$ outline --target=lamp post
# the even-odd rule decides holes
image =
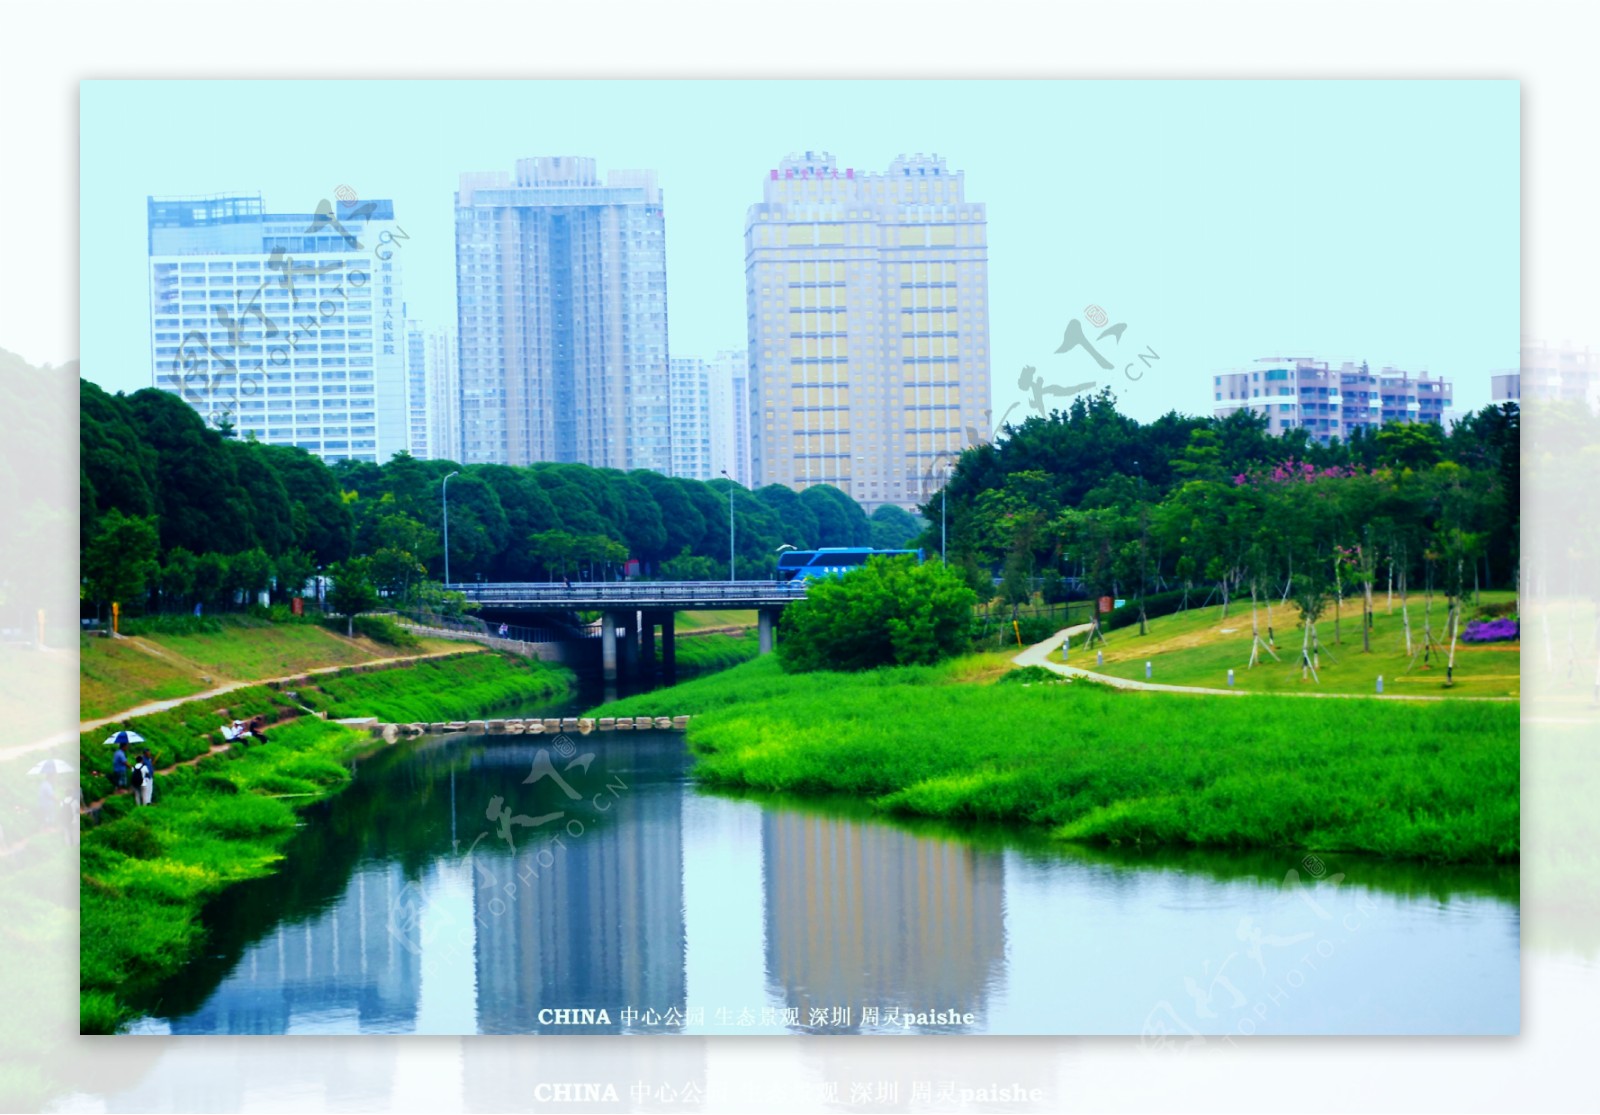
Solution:
[[[947,564],[947,542],[946,519],[947,490],[950,477],[950,467],[947,461],[945,468],[945,482],[941,488],[941,547],[940,554],[941,562]]]
[[[730,580],[736,580],[735,565],[735,543],[734,494],[734,484],[726,469],[721,469],[721,475],[729,480],[728,499],[730,539]]]
[[[442,505],[443,540],[444,562],[444,582],[447,588],[450,582],[449,568],[448,501],[447,503],[448,483],[449,479],[459,474],[459,469],[446,475],[443,480],[441,497]]]

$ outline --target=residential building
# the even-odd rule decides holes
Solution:
[[[1375,373],[1365,361],[1359,365],[1347,362],[1337,368],[1308,357],[1269,357],[1256,360],[1253,368],[1214,376],[1215,416],[1222,418],[1242,409],[1252,410],[1268,418],[1268,432],[1275,436],[1291,429],[1304,428],[1318,443],[1327,444],[1333,439],[1348,440],[1357,428],[1372,430],[1392,422],[1432,422],[1444,426],[1453,401],[1453,389],[1450,380],[1386,367]]]
[[[407,315],[407,370],[410,447],[411,455],[423,459],[459,460],[459,424],[459,383],[456,371],[456,347],[454,330],[429,329],[420,321]]]
[[[1522,398],[1547,402],[1563,401],[1585,403],[1592,408],[1600,408],[1600,355],[1587,347],[1579,349],[1567,344],[1556,346],[1543,341],[1523,338],[1520,369],[1502,369],[1491,375],[1493,402],[1521,402]]]
[[[717,477],[725,472],[740,485],[748,488],[753,486],[750,451],[751,398],[749,390],[749,352],[743,349],[720,350],[708,366],[710,413],[710,477]]]
[[[709,375],[706,363],[698,357],[671,357],[669,361],[671,406],[671,475],[700,480],[711,479],[711,421]]]
[[[671,411],[668,361],[665,224],[662,194],[653,171],[610,171],[602,183],[592,158],[540,157],[518,160],[514,172],[462,173],[456,204],[460,400],[463,462],[519,464],[551,460],[620,468],[671,469]]]
[[[426,342],[427,366],[427,383],[429,402],[429,445],[431,458],[459,462],[461,458],[460,392],[457,358],[458,347],[454,329],[428,331]]]
[[[798,489],[823,483],[835,485],[870,509],[887,502],[913,508],[937,489],[939,462],[963,448],[965,427],[985,428],[990,396],[985,206],[965,198],[963,174],[936,155],[899,156],[882,174],[842,167],[826,151],[790,155],[768,173],[762,201],[748,209],[745,231],[751,412],[752,484],[782,483]]]
[[[259,194],[147,198],[153,385],[185,399],[213,425],[232,423],[240,436],[252,435],[269,444],[299,446],[329,462],[346,458],[379,463],[409,446],[400,258],[380,237],[397,229],[391,200],[322,201],[313,211],[268,213]]]

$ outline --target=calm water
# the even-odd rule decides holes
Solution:
[[[858,1033],[1143,1034],[1156,1042],[1205,1034],[1514,1033],[1519,1029],[1519,875],[1514,871],[1434,870],[1331,856],[1305,862],[1293,854],[1120,856],[1066,849],[991,830],[883,822],[848,804],[720,795],[695,788],[681,734],[608,733],[564,739],[460,736],[398,744],[358,764],[351,788],[308,813],[281,874],[233,889],[207,911],[212,953],[158,993],[136,1033]]]

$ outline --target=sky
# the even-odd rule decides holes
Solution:
[[[1126,412],[1147,421],[1170,409],[1210,414],[1213,375],[1274,355],[1369,363],[1451,377],[1458,412],[1488,404],[1491,374],[1520,362],[1520,85],[1514,81],[771,81],[85,81],[80,88],[80,338],[83,375],[113,391],[150,385],[145,197],[260,192],[269,212],[311,212],[343,184],[364,198],[392,198],[403,231],[408,312],[430,326],[455,322],[453,194],[461,171],[513,170],[516,159],[538,155],[592,156],[600,169],[655,169],[665,198],[671,354],[707,357],[745,343],[743,222],[771,169],[789,152],[829,151],[841,166],[882,172],[898,154],[937,153],[965,176],[966,199],[987,205],[992,394],[995,416],[1028,412],[1018,373],[1031,364],[1048,385],[1109,384]],[[1107,353],[1117,370],[1103,373],[1082,349],[1056,356],[1066,325],[1093,304],[1127,329]],[[1137,382],[1123,375],[1124,361],[1149,350],[1157,354]]]

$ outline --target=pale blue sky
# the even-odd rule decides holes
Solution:
[[[1067,322],[1093,302],[1127,325],[1121,349],[1160,353],[1142,381],[1110,380],[1128,412],[1147,420],[1170,408],[1209,414],[1212,375],[1272,354],[1367,361],[1451,376],[1462,411],[1488,403],[1490,372],[1519,363],[1519,88],[1517,82],[979,82],[312,82],[90,81],[81,86],[82,373],[113,391],[149,385],[145,195],[261,192],[269,211],[310,211],[342,183],[366,197],[391,197],[405,232],[405,288],[411,314],[430,323],[454,322],[453,193],[462,170],[511,170],[517,158],[550,153],[593,156],[601,169],[656,169],[667,205],[670,344],[674,355],[709,355],[745,340],[742,222],[770,169],[788,152],[826,149],[843,165],[882,171],[898,153],[937,152],[965,174],[967,199],[987,203],[994,413],[1023,400],[1016,374],[1032,363],[1051,385],[1107,379],[1084,352],[1053,356]]]

